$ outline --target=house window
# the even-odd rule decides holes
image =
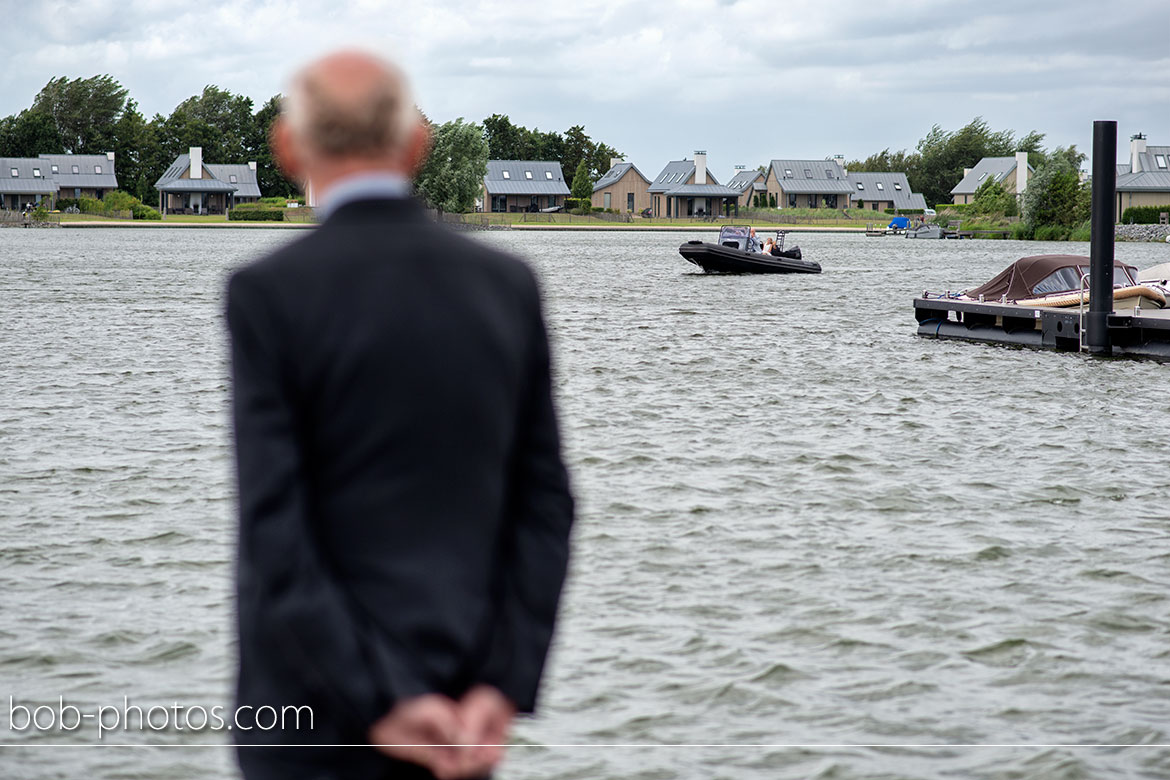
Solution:
[[[978,182],[979,180],[980,182],[987,176],[987,172],[982,172],[978,178]]]
[[[491,210],[494,212],[505,212],[507,209],[507,200],[506,196],[500,195],[493,195],[491,201]]]
[[[34,178],[40,178],[42,174],[41,173],[41,169],[39,168],[34,168],[33,170],[33,174]]]
[[[827,178],[833,178],[832,171],[829,169],[825,169],[826,177]]]
[[[902,188],[899,182],[895,182],[894,185],[895,190],[900,191],[901,191]]]
[[[99,165],[95,165],[95,174],[99,175],[102,174],[102,167]]]
[[[531,171],[525,171],[525,178],[530,181],[533,177]]]
[[[77,165],[72,165],[72,173],[75,174],[79,174],[79,166]]]
[[[871,203],[872,209],[873,210],[878,210],[879,202],[875,201]]]
[[[14,177],[18,177],[19,175],[19,169],[14,167],[12,168],[11,169],[11,176]]]
[[[238,183],[238,179],[236,174],[230,174],[229,177],[229,181],[233,184]]]
[[[506,171],[501,172],[504,179],[510,179],[510,175],[509,171],[504,170]]]
[[[1167,159],[1165,155],[1159,154],[1155,156],[1155,160],[1158,168],[1165,169],[1167,168]]]
[[[792,169],[786,168],[785,170],[784,168],[784,173],[785,177],[791,177],[793,174]]]
[[[629,192],[631,193],[627,193],[627,211],[632,212],[634,211],[635,205],[634,192]]]
[[[51,165],[51,173],[54,174],[58,174],[59,172],[59,166],[54,164],[55,165]]]
[[[552,175],[551,171],[545,171],[545,173],[546,179],[551,180],[553,179],[553,175]]]
[[[876,185],[877,189],[880,191],[884,190],[883,183],[881,182],[877,182]]]
[[[788,197],[788,204],[790,208],[795,208],[797,203],[797,196],[790,193]]]
[[[864,190],[864,186],[862,182],[858,181],[856,184],[858,190]]]
[[[604,204],[604,208],[608,209],[612,207],[611,204],[611,192],[605,192],[603,198]]]
[[[804,173],[806,178],[812,178],[811,170],[809,169],[804,169]]]

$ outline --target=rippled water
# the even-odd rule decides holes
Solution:
[[[1117,361],[918,339],[909,300],[925,287],[958,289],[983,281],[1020,255],[1087,250],[1087,245],[917,241],[803,234],[798,242],[826,268],[821,276],[713,277],[696,274],[675,252],[685,234],[511,233],[480,237],[529,258],[543,278],[555,343],[566,444],[581,505],[573,568],[539,719],[522,724],[502,778],[1114,778],[1170,776],[1170,692],[1169,367],[1153,362]],[[0,393],[0,685],[19,703],[65,700],[73,704],[226,703],[231,685],[232,490],[220,292],[226,270],[293,236],[281,231],[0,231]],[[11,777],[199,778],[233,776],[231,752],[218,748],[9,748],[0,748],[0,776]],[[1167,245],[1119,244],[1117,255],[1141,267],[1170,260]],[[0,743],[94,742],[84,729],[73,735],[0,732]],[[167,744],[217,743],[218,735],[170,731],[145,737]],[[1140,748],[1054,747],[1081,743],[1138,744]]]

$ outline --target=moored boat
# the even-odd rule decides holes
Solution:
[[[709,273],[821,273],[821,266],[816,262],[803,259],[800,248],[796,246],[789,249],[784,248],[784,231],[778,231],[774,244],[764,252],[749,227],[743,226],[723,226],[716,245],[692,239],[679,247],[680,255]]]

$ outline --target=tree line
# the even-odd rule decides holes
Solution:
[[[267,196],[296,196],[300,188],[282,175],[275,162],[269,143],[269,128],[280,112],[280,95],[274,95],[257,109],[250,98],[210,85],[178,104],[168,116],[144,117],[126,88],[108,74],[83,78],[53,77],[37,94],[29,108],[0,119],[0,157],[32,157],[50,153],[95,154],[113,151],[119,187],[147,204],[158,200],[153,185],[177,156],[193,146],[202,147],[204,161],[211,164],[257,161],[260,190]],[[593,180],[608,170],[610,158],[622,156],[614,147],[591,139],[580,124],[563,132],[544,132],[513,124],[507,115],[494,114],[479,124],[457,120],[432,126],[432,154],[416,182],[422,195],[436,206],[448,210],[469,210],[478,194],[488,159],[521,159],[558,161],[569,178],[583,162]]]

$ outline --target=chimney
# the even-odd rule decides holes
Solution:
[[[1016,152],[1015,156],[1017,169],[1016,172],[1016,194],[1021,194],[1026,190],[1029,175],[1028,162],[1028,152]]]
[[[970,173],[972,169],[970,168],[964,168],[963,171],[963,177],[966,178]]]
[[[694,154],[695,176],[695,184],[702,185],[707,183],[706,151],[696,150]]]
[[[839,167],[844,174],[848,174],[845,168],[846,162],[844,155],[836,154],[838,155],[833,155],[831,159],[836,162]]]
[[[189,147],[190,169],[190,179],[202,179],[202,151],[201,147]]]
[[[1147,151],[1147,145],[1145,136],[1140,132],[1131,137],[1130,160],[1132,173],[1137,173],[1142,171],[1141,162],[1141,155]]]
[[[106,152],[106,156],[108,161],[112,163],[115,161],[115,152],[111,151],[110,152]]]
[[[254,161],[249,161],[247,164],[250,170],[254,172],[257,170],[257,163]]]
[[[615,157],[610,159],[610,168],[614,167],[624,161],[620,158]]]

